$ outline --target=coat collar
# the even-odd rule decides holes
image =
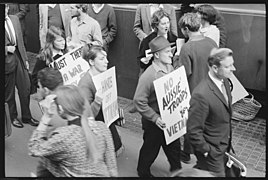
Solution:
[[[224,80],[224,86],[225,86],[228,98],[228,105],[223,95],[219,89],[209,76],[207,74],[207,79],[208,85],[211,90],[221,101],[226,107],[229,110],[231,110],[231,105],[232,99],[230,90],[230,86],[227,79]]]

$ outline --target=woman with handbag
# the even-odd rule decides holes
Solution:
[[[44,48],[41,49],[39,55],[38,53],[37,58],[32,74],[32,84],[33,92],[34,94],[37,90],[37,74],[40,70],[45,68],[46,67],[50,67],[57,68],[56,64],[51,65],[51,63],[63,55],[67,52],[65,38],[63,32],[60,28],[51,25],[47,32],[46,37],[46,42]]]
[[[82,52],[82,56],[89,64],[90,68],[81,79],[78,84],[78,85],[82,90],[83,91],[85,96],[88,100],[91,105],[93,113],[95,117],[96,121],[103,121],[104,123],[104,118],[102,108],[102,98],[99,91],[97,91],[92,79],[92,77],[101,73],[107,70],[108,64],[107,55],[103,47],[101,46],[88,44],[83,47]],[[115,148],[115,149],[117,156],[122,152],[124,148],[117,130],[115,125],[116,121],[109,126],[109,128],[111,131]]]
[[[50,171],[45,176],[47,177],[114,177],[118,176],[117,166],[111,134],[105,124],[99,121],[95,121],[91,110],[78,87],[71,85],[67,86],[61,86],[56,89],[54,94],[48,95],[45,100],[41,103],[44,113],[41,119],[39,126],[35,129],[29,142],[29,151],[31,156],[40,157],[43,167]],[[53,132],[48,135],[49,126],[52,121],[57,121],[58,119],[53,116],[58,115],[65,120],[67,120],[68,125],[56,128]]]

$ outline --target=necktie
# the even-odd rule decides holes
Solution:
[[[10,36],[10,40],[12,45],[16,45],[15,44],[14,34],[13,34],[10,26],[7,19],[6,18],[6,22],[8,30]]]
[[[227,94],[226,89],[223,83],[222,83],[221,87],[223,95],[228,105],[228,98]]]

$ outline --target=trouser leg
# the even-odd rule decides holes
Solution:
[[[28,72],[22,65],[21,59],[19,53],[16,53],[18,61],[18,64],[16,72],[16,86],[18,90],[18,93],[20,102],[22,117],[22,119],[29,119],[33,116],[31,116],[30,107],[30,81],[29,77]]]
[[[181,165],[180,157],[181,147],[180,139],[178,137],[178,139],[174,141],[168,145],[166,145],[165,139],[162,146],[165,153],[167,157],[170,164],[170,171],[175,171],[173,170],[181,169],[182,166]],[[163,138],[165,138],[164,135],[164,131],[163,134]]]
[[[145,130],[144,128],[143,141],[144,141],[142,146],[140,150],[138,162],[137,171],[141,174],[145,174],[145,175],[150,173],[150,168],[152,164],[155,160],[158,154],[162,143],[161,140],[161,132],[162,130],[158,128],[155,124],[151,123],[150,125],[146,126]]]
[[[10,117],[12,121],[15,118],[17,118],[16,101],[15,100],[15,72],[11,72],[13,73],[5,74],[5,102],[7,102],[9,106]]]

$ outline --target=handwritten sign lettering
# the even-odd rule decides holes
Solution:
[[[188,118],[188,113],[190,97],[190,93],[187,79],[184,66],[182,66],[171,73],[164,76],[154,81],[154,85],[161,116],[162,120],[166,123],[166,128],[163,129],[165,136],[166,144],[170,143],[177,139],[186,133],[186,121]]]
[[[113,67],[109,69],[102,73],[92,77],[94,84],[97,90],[99,90],[100,89],[103,96],[102,107],[103,114],[105,122],[108,127],[116,120],[119,118],[118,108],[117,95],[116,75],[115,74],[115,67]]]
[[[79,81],[88,70],[89,69],[89,65],[82,57],[82,48],[84,47],[79,47],[69,52],[63,56],[62,56],[50,64],[51,68],[52,67],[56,66],[59,71],[60,71],[63,78],[64,84],[65,85],[73,85],[77,86],[79,82]]]

